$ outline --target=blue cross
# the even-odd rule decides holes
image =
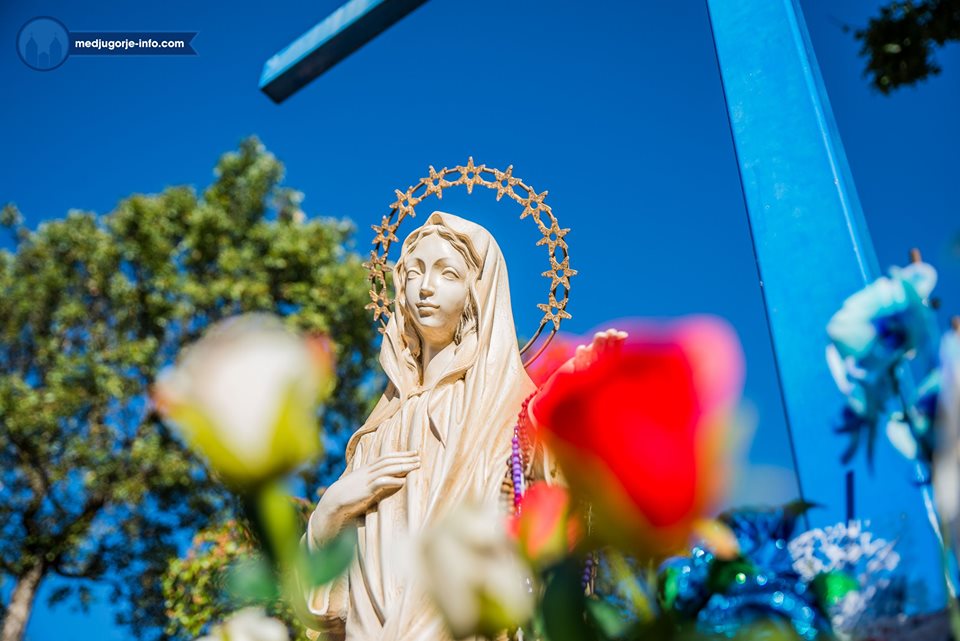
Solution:
[[[796,472],[803,499],[823,506],[808,513],[811,525],[822,526],[853,518],[870,521],[880,537],[900,539],[898,549],[908,562],[907,576],[925,583],[928,610],[941,608],[945,598],[936,538],[926,515],[921,488],[910,484],[912,468],[880,435],[874,471],[868,469],[862,455],[846,468],[839,462],[846,440],[832,433],[843,403],[825,364],[826,323],[847,297],[881,275],[860,204],[799,5],[798,0],[707,0],[752,238]]]

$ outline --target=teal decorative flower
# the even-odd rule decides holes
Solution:
[[[882,277],[846,299],[842,307],[831,319],[827,327],[827,333],[842,359],[852,358],[858,367],[868,370],[884,370],[917,348],[930,345],[933,334],[932,313],[927,304],[927,300],[936,282],[936,271],[929,265],[918,262],[905,267],[892,269],[890,277]]]
[[[933,267],[918,260],[905,267],[891,269],[889,277],[882,277],[846,299],[842,307],[830,320],[826,329],[832,343],[826,349],[826,359],[837,386],[848,399],[836,431],[850,436],[850,444],[843,456],[844,463],[851,459],[864,440],[867,447],[867,458],[871,461],[878,426],[885,425],[887,435],[892,444],[909,459],[929,463],[932,455],[933,441],[932,424],[938,390],[938,377],[929,374],[919,389],[907,398],[898,393],[897,369],[906,360],[911,360],[920,371],[928,372],[936,366],[936,339],[938,332],[935,316],[930,306],[929,297],[937,281],[937,274]],[[888,412],[893,399],[901,404],[901,411]]]
[[[916,402],[905,411],[895,411],[889,415],[886,427],[887,437],[897,450],[909,460],[920,460],[926,463],[931,463],[935,442],[933,425],[935,417],[940,389],[940,370],[933,370],[924,380],[916,391]]]

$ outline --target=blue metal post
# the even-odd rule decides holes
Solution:
[[[259,87],[275,102],[279,103],[348,56],[425,2],[427,0],[350,0],[343,5],[288,46],[273,56],[264,64]]]
[[[910,485],[912,467],[894,453],[880,433],[875,471],[868,470],[862,455],[852,464],[853,484],[850,488],[846,469],[839,461],[846,439],[832,433],[843,402],[824,363],[825,325],[846,297],[880,275],[870,237],[797,0],[707,0],[722,80],[778,372],[784,409],[791,434],[794,463],[804,499],[824,506],[809,513],[812,526],[843,522],[856,504],[856,518],[869,520],[880,536],[898,538],[908,574],[926,584],[926,602],[912,604],[914,610],[941,608],[944,597],[936,540],[928,522],[919,488]]]

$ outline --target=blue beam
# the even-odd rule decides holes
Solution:
[[[265,63],[260,82],[260,89],[276,103],[280,103],[317,77],[328,70],[425,2],[427,0],[350,0],[288,46],[273,56]]]
[[[879,436],[874,472],[869,471],[862,455],[851,465],[852,485],[840,458],[846,439],[832,433],[843,402],[824,363],[825,325],[846,297],[881,275],[844,152],[797,0],[707,0],[726,102],[759,273],[787,423],[790,430],[794,463],[803,497],[824,507],[810,512],[811,526],[822,526],[846,520],[855,503],[855,518],[871,520],[871,529],[884,538],[896,538],[909,575],[924,581],[928,599],[916,609],[941,608],[944,597],[935,538],[926,517],[920,490],[911,483],[913,468]]]

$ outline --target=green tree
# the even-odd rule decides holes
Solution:
[[[934,50],[952,41],[960,41],[960,0],[921,0],[917,2],[893,2],[881,8],[879,15],[871,19],[866,27],[855,31],[855,36],[862,44],[861,53],[867,60],[865,75],[871,78],[871,84],[885,94],[903,86],[912,85],[942,71],[933,56]]]
[[[229,587],[230,571],[242,563],[261,558],[255,539],[240,521],[231,520],[202,529],[195,536],[187,552],[180,558],[172,559],[163,578],[163,589],[168,619],[166,630],[168,636],[195,639],[212,623],[223,621],[236,610],[247,605],[263,605],[269,614],[284,621],[295,641],[307,641],[306,628],[297,618],[291,607],[278,597],[269,596],[244,602],[231,595]]]
[[[79,211],[28,231],[14,205],[4,207],[0,221],[14,235],[13,251],[0,251],[0,497],[0,572],[13,583],[12,595],[5,607],[0,641],[21,640],[40,584],[50,580],[55,587],[50,600],[89,603],[94,585],[109,585],[119,608],[118,619],[146,638],[160,636],[167,620],[160,578],[190,532],[232,517],[236,509],[229,495],[160,423],[147,398],[157,371],[214,321],[236,313],[269,309],[300,330],[327,332],[337,341],[338,389],[324,414],[323,425],[333,436],[358,423],[370,405],[365,390],[375,358],[375,332],[364,307],[369,300],[361,258],[350,251],[351,225],[342,221],[306,219],[299,206],[302,195],[280,185],[284,167],[255,139],[248,139],[217,163],[215,181],[199,196],[189,187],[172,187],[157,195],[133,195],[104,217]],[[313,486],[321,470],[309,470],[304,477]]]

